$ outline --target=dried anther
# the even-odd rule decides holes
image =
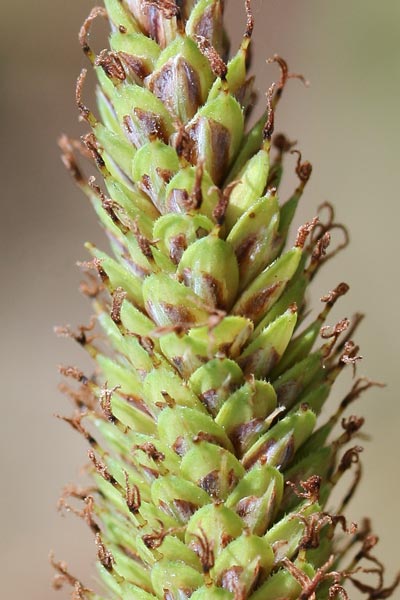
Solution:
[[[87,409],[93,413],[96,411],[97,405],[97,398],[92,389],[86,384],[82,384],[77,390],[73,389],[65,383],[59,383],[59,389],[62,393],[67,395],[72,401],[77,409],[81,412],[86,409]]]
[[[350,440],[353,435],[361,429],[365,422],[365,419],[362,417],[358,417],[353,415],[347,418],[343,418],[341,424],[347,435],[349,440]]]
[[[172,137],[171,142],[177,153],[180,158],[186,160],[184,161],[190,162],[190,158],[192,154],[194,146],[194,142],[189,134],[186,129],[183,123],[176,117],[174,119],[174,125],[176,132]]]
[[[305,530],[303,537],[300,542],[299,548],[305,550],[318,548],[320,544],[320,535],[323,528],[327,525],[332,524],[332,520],[330,515],[325,513],[318,513],[310,515],[309,517],[303,517],[299,514],[299,518],[304,522]]]
[[[306,223],[298,229],[297,237],[295,242],[295,246],[300,248],[304,248],[306,241],[308,237],[319,223],[318,217],[314,217],[311,221]]]
[[[144,0],[144,4],[147,5],[156,7],[162,14],[164,18],[169,19],[180,16],[180,12],[179,8],[174,0]]]
[[[89,597],[88,596],[88,592],[91,596],[91,592],[83,587],[81,583],[77,582],[76,582],[71,596],[71,600],[84,600]]]
[[[126,75],[125,70],[120,57],[118,53],[106,50],[102,50],[95,60],[95,66],[101,67],[109,79],[115,82],[121,82],[126,79]]]
[[[296,168],[296,173],[304,187],[310,178],[312,171],[312,164],[308,161],[301,162],[302,158],[301,152],[295,149],[290,151],[293,154],[297,154],[298,158]],[[288,149],[291,147],[289,145]]]
[[[95,54],[91,49],[89,45],[88,40],[93,22],[99,17],[107,18],[107,11],[102,7],[97,6],[92,9],[81,27],[79,34],[79,41],[84,52],[88,57],[91,63],[94,64],[95,62]]]
[[[220,56],[217,51],[212,45],[208,39],[203,36],[197,35],[195,39],[200,50],[202,54],[206,57],[210,64],[212,70],[215,75],[223,80],[226,78],[227,72],[227,66]]]
[[[293,492],[300,498],[306,499],[312,504],[319,501],[319,498],[321,483],[322,482],[321,477],[314,475],[309,477],[306,481],[300,481],[299,487],[295,484],[289,481],[285,484],[292,488]]]
[[[277,63],[279,66],[281,72],[281,76],[277,86],[275,97],[273,101],[274,109],[279,101],[288,80],[293,78],[301,80],[306,86],[310,83],[305,79],[303,75],[289,72],[288,66],[286,62],[283,58],[276,54],[273,57],[268,59],[267,62],[268,64]]]
[[[251,0],[245,0],[246,20],[246,27],[245,36],[249,39],[251,38],[253,33],[254,27],[254,16],[251,9]]]
[[[77,184],[81,186],[85,184],[85,179],[75,157],[73,145],[72,140],[67,136],[63,134],[59,137],[58,144],[62,152],[61,159],[65,167]]]
[[[200,208],[202,204],[203,200],[202,185],[204,173],[204,161],[201,159],[199,159],[196,165],[195,178],[193,189],[191,193],[187,195],[187,197],[183,199],[183,204],[187,210],[196,210]]]
[[[352,464],[358,464],[360,460],[360,454],[364,449],[360,446],[356,446],[346,451],[341,460],[338,469],[338,471],[342,473],[351,468]]]
[[[327,359],[331,354],[335,346],[340,335],[348,329],[350,325],[350,321],[346,318],[345,318],[340,321],[333,327],[327,326],[323,326],[320,331],[321,339],[327,340],[331,340],[323,346],[322,350],[324,358]]]
[[[338,481],[346,470],[350,469],[354,463],[356,466],[352,483],[350,484],[348,492],[343,496],[339,511],[341,514],[345,509],[345,508],[355,494],[361,480],[362,472],[362,465],[358,455],[364,450],[361,446],[357,446],[352,448],[345,453],[340,462],[336,474],[330,479],[334,483]],[[350,439],[346,432],[335,444],[339,446],[342,442],[345,443]]]
[[[173,176],[173,172],[169,169],[164,169],[160,167],[156,167],[156,172],[161,178],[164,182],[166,184],[168,184],[171,180]],[[157,127],[154,131],[150,133],[149,138],[153,141],[158,137],[160,137],[159,132]]]
[[[108,470],[108,469],[105,464],[100,461],[96,456],[93,450],[89,450],[88,455],[89,458],[93,464],[96,470],[105,480],[110,482],[111,483],[116,483],[115,480]]]
[[[78,261],[77,265],[84,273],[87,279],[80,283],[80,291],[84,294],[93,299],[97,298],[105,288],[104,283],[108,283],[108,277],[101,265],[101,260],[96,258],[91,261]],[[96,275],[100,275],[101,283]],[[96,274],[91,272],[92,270],[96,270]]]
[[[157,463],[165,460],[165,455],[155,447],[155,445],[149,442],[145,442],[144,444],[140,445],[136,445],[134,446],[134,450],[139,450],[143,451],[146,455]]]
[[[58,337],[70,337],[83,346],[89,345],[94,340],[96,336],[86,336],[87,332],[93,331],[96,322],[96,318],[97,317],[93,316],[88,326],[82,325],[78,326],[78,331],[74,332],[69,325],[63,326],[58,326],[54,327],[54,331]]]
[[[140,491],[137,485],[130,486],[129,481],[129,476],[127,472],[125,472],[126,490],[126,503],[130,512],[133,514],[137,514],[141,506],[141,496]]]
[[[54,578],[53,583],[54,589],[59,590],[62,588],[65,583],[69,585],[74,588],[72,599],[75,596],[76,600],[80,600],[81,598],[85,598],[87,594],[92,594],[91,590],[85,588],[79,580],[74,576],[69,573],[67,564],[63,561],[55,561],[53,553],[51,553],[49,559],[50,563],[57,573]],[[75,595],[77,592],[80,596]]]
[[[349,527],[347,524],[347,520],[344,516],[340,514],[341,515],[329,515],[333,528],[336,528],[338,524],[339,525],[341,526],[343,532],[352,535],[356,534],[358,530],[358,525],[355,523],[351,522]]]
[[[354,336],[354,334],[358,328],[363,319],[365,315],[361,313],[357,313],[352,316],[350,326],[340,342],[337,347],[335,354],[336,356],[340,357],[343,352],[348,342],[354,343],[351,341]]]
[[[342,281],[335,289],[331,291],[327,294],[322,297],[321,298],[321,302],[325,302],[329,305],[333,306],[337,299],[344,295],[348,292],[350,288],[348,284],[343,282]]]
[[[91,446],[96,446],[96,441],[93,437],[82,424],[82,419],[86,417],[88,413],[83,413],[76,411],[72,417],[68,417],[60,415],[55,415],[60,419],[66,422],[76,431],[82,435],[88,442]]]
[[[223,224],[225,219],[225,215],[229,202],[230,197],[234,189],[240,182],[240,180],[235,180],[227,185],[222,191],[216,186],[213,186],[212,191],[216,191],[219,197],[218,202],[213,210],[213,216],[215,220],[219,225]]]
[[[333,328],[329,326],[325,326],[320,329],[320,334],[323,339],[327,339],[334,338],[335,343],[340,334],[347,330],[350,325],[349,319],[345,318],[336,324]]]
[[[83,68],[77,80],[75,93],[76,99],[76,103],[78,107],[81,119],[87,122],[92,126],[96,124],[96,118],[90,110],[82,101],[82,93],[87,74],[87,70]]]
[[[381,561],[371,554],[371,550],[375,547],[378,542],[378,537],[370,533],[370,524],[367,520],[366,528],[362,542],[362,547],[355,557],[354,560],[355,565],[363,559],[373,563],[374,567],[361,569],[362,572],[375,575],[377,576],[377,582],[376,586],[369,585],[354,578],[352,573],[349,577],[354,586],[363,593],[368,595],[368,600],[384,600],[391,597],[400,584],[400,573],[397,574],[391,586],[385,587],[384,576],[385,572],[385,568]]]
[[[64,499],[69,497],[78,499],[83,501],[97,489],[93,487],[80,488],[73,484],[70,484],[65,486],[62,492],[62,495],[56,507],[60,510],[64,505]]]
[[[127,296],[127,293],[120,286],[114,290],[112,297],[112,306],[110,315],[112,319],[117,325],[121,323],[121,311],[122,305],[124,301]]]
[[[277,150],[279,154],[280,158],[282,158],[283,154],[284,154],[290,151],[297,142],[298,141],[291,141],[287,138],[285,134],[281,133],[275,135],[273,141],[273,145]]]
[[[111,422],[116,422],[116,419],[112,411],[112,406],[111,402],[112,396],[115,391],[119,390],[121,386],[115,386],[109,390],[107,387],[107,381],[101,389],[99,399],[101,408],[107,420]]]
[[[321,583],[328,579],[333,579],[333,583],[329,589],[329,599],[332,600],[340,594],[343,600],[349,600],[347,593],[340,584],[340,581],[348,574],[334,571],[328,572],[334,563],[335,557],[332,555],[324,565],[316,570],[314,577],[312,579],[303,571],[296,566],[287,558],[282,559],[282,564],[300,585],[302,590],[298,600],[316,600],[316,593],[317,589]]]
[[[157,243],[148,240],[141,232],[138,225],[136,219],[132,224],[132,230],[138,243],[140,249],[142,253],[149,261],[153,262],[154,260],[152,251],[152,247]]]
[[[157,518],[159,524],[161,528],[158,532],[154,531],[150,534],[146,534],[142,536],[142,539],[147,548],[154,550],[161,546],[166,536],[170,535],[175,533],[176,529],[165,529],[163,523]]]
[[[129,231],[129,227],[124,224],[122,220],[123,209],[118,203],[109,198],[105,198],[104,194],[100,192],[100,196],[102,201],[102,207],[114,223],[120,230],[125,236]]]
[[[324,222],[320,216],[318,227],[316,227],[311,238],[311,244],[318,244],[322,238],[334,230],[338,230],[343,234],[344,240],[333,249],[327,256],[325,252],[320,258],[320,262],[323,258],[323,263],[332,258],[349,244],[349,234],[347,229],[343,224],[335,222],[335,214],[333,206],[329,202],[325,202],[318,207],[318,213],[320,213],[324,210],[326,210],[328,214],[326,223]]]
[[[359,398],[362,393],[373,387],[385,387],[385,384],[378,382],[373,381],[363,377],[356,380],[352,387],[350,391],[341,402],[340,407],[341,413],[353,402]]]
[[[267,102],[267,121],[264,127],[263,132],[263,136],[264,140],[271,140],[274,130],[274,124],[275,114],[273,102],[273,95],[275,88],[275,84],[272,84],[268,90],[266,94]]]
[[[331,236],[329,232],[325,232],[317,241],[313,250],[311,258],[311,266],[317,265],[323,261],[326,257],[327,252],[327,248],[329,247],[331,240]]]
[[[112,571],[115,560],[111,552],[107,550],[103,542],[99,533],[96,536],[95,540],[98,550],[97,556],[99,560],[102,565],[107,571]]]
[[[184,252],[187,248],[187,240],[186,235],[182,233],[177,235],[170,238],[170,250],[169,255],[172,261],[176,265],[178,265],[181,259]]]
[[[91,273],[86,273],[86,280],[81,281],[79,285],[79,291],[86,296],[91,299],[96,299],[101,293],[104,289],[104,287],[98,280],[96,276]]]
[[[345,364],[351,364],[353,368],[353,373],[355,376],[356,370],[356,365],[358,361],[362,360],[362,356],[357,354],[359,349],[352,340],[345,343],[344,350],[340,358],[339,362]]]
[[[64,493],[59,500],[58,505],[58,509],[60,510],[63,508],[74,513],[77,516],[83,519],[87,524],[93,533],[95,534],[99,533],[100,529],[99,525],[95,521],[93,517],[94,507],[94,498],[89,494],[83,497],[77,496],[84,501],[85,505],[83,509],[79,510],[69,504],[67,500],[68,495],[70,496],[77,497],[73,489],[72,494],[68,494],[68,489],[68,487],[64,492]]]
[[[99,170],[103,172],[106,168],[105,163],[99,151],[96,138],[92,132],[82,137],[83,142],[90,154]]]
[[[201,535],[197,534],[193,537],[195,538],[191,543],[192,548],[198,556],[202,565],[203,573],[207,574],[214,567],[215,561],[214,551],[210,541],[207,536],[204,530],[200,528]]]
[[[119,220],[117,216],[117,212],[125,212],[121,206],[115,201],[110,198],[106,198],[99,185],[96,184],[96,178],[92,175],[88,180],[88,185],[95,193],[102,202],[102,206],[114,223],[120,226]],[[127,228],[124,231],[125,233],[130,230]]]
[[[154,349],[154,342],[150,337],[146,336],[141,336],[137,334],[133,333],[129,333],[129,335],[132,335],[137,338],[138,341],[142,348],[153,358],[153,362],[155,365],[159,363],[155,356]]]
[[[100,289],[104,287],[109,288],[109,278],[102,266],[102,260],[98,259],[99,258],[95,258],[91,261],[79,262],[77,263],[79,267],[87,269],[92,269],[96,270],[101,280],[104,285]]]
[[[341,585],[336,583],[337,584],[334,584],[330,587],[328,592],[329,596],[329,600],[336,600],[340,598],[343,600],[349,600],[349,597],[345,589]]]
[[[79,382],[84,384],[88,383],[89,380],[79,368],[71,366],[67,366],[59,365],[58,369],[61,375],[72,378]]]

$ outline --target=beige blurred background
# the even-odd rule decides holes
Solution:
[[[74,102],[74,81],[84,61],[77,43],[77,31],[92,2],[85,0],[72,2],[42,0],[20,3],[2,1],[0,120],[1,124],[1,304],[1,411],[0,428],[1,492],[0,566],[2,598],[44,600],[57,597],[50,587],[51,573],[47,557],[50,549],[69,562],[71,570],[91,585],[94,545],[87,528],[72,515],[61,518],[54,507],[63,484],[77,479],[86,455],[85,444],[52,414],[70,410],[66,400],[57,392],[58,363],[89,365],[85,356],[72,342],[56,339],[52,331],[53,324],[86,322],[91,308],[77,290],[80,277],[74,262],[85,257],[82,242],[102,240],[92,211],[64,172],[55,141],[61,130],[76,135],[80,132]],[[300,221],[313,215],[318,204],[329,199],[335,203],[338,218],[349,225],[353,244],[323,271],[314,286],[315,308],[319,303],[316,299],[343,279],[351,284],[351,291],[338,307],[334,316],[340,318],[360,309],[368,314],[357,336],[365,359],[358,371],[387,382],[388,388],[364,397],[353,410],[366,416],[372,441],[365,444],[363,459],[366,475],[350,512],[353,520],[369,513],[381,538],[380,555],[386,561],[390,576],[400,567],[398,546],[400,477],[399,470],[399,362],[400,330],[398,313],[399,283],[399,198],[400,2],[368,0],[254,0],[256,21],[254,63],[261,93],[277,75],[277,66],[267,66],[264,59],[276,52],[286,57],[292,70],[304,73],[312,84],[307,90],[297,80],[289,83],[277,115],[277,129],[286,132],[314,165],[314,172],[302,204]],[[228,0],[228,26],[238,40],[244,24],[241,0]],[[331,399],[337,402],[350,382],[348,374]],[[293,158],[287,159],[288,170],[293,171]],[[283,189],[289,194],[292,183]]]

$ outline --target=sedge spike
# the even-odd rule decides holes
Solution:
[[[97,109],[85,105],[85,69],[77,79],[76,98],[79,114],[88,127],[80,141],[61,136],[62,161],[92,205],[110,241],[111,253],[86,243],[90,258],[79,264],[86,275],[80,290],[91,299],[95,315],[88,326],[57,328],[57,334],[73,338],[92,356],[93,374],[72,366],[59,367],[66,380],[62,387],[73,402],[74,414],[62,418],[87,440],[91,487],[84,489],[67,486],[59,504],[81,516],[92,531],[97,555],[98,585],[95,591],[72,575],[65,564],[52,557],[57,589],[69,583],[74,600],[348,600],[351,584],[369,599],[389,599],[399,583],[400,576],[390,585],[384,583],[382,563],[372,553],[377,541],[367,520],[358,526],[347,521],[344,513],[361,477],[359,434],[365,420],[348,413],[348,408],[363,392],[379,384],[360,377],[328,418],[319,416],[342,369],[356,370],[360,355],[354,336],[361,315],[332,324],[330,310],[350,288],[342,282],[325,295],[310,324],[302,326],[306,315],[305,292],[323,264],[348,242],[347,230],[335,221],[333,208],[327,204],[295,233],[290,226],[313,169],[285,135],[274,133],[279,101],[290,78],[305,79],[290,72],[285,61],[276,54],[270,61],[280,68],[280,77],[267,91],[262,114],[251,129],[247,124],[248,109],[254,102],[254,78],[249,75],[249,51],[255,22],[250,0],[244,2],[243,40],[231,57],[223,19],[224,0],[104,0],[104,6],[93,8],[80,30],[79,41],[97,80]],[[298,185],[290,198],[280,200],[279,189],[289,152],[296,153]],[[92,29],[99,18],[110,24],[109,47],[96,53],[92,41]],[[330,495],[345,473],[352,486],[339,502],[336,512],[329,512]],[[343,232],[344,242],[330,251],[331,233]],[[374,573],[377,581],[364,583],[363,572]],[[81,163],[86,160],[95,175],[87,176]]]

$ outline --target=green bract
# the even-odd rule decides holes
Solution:
[[[296,600],[346,598],[340,569],[355,569],[357,561],[369,552],[366,544],[353,562],[346,557],[353,542],[367,540],[368,531],[351,537],[340,546],[334,533],[338,523],[346,530],[345,518],[326,513],[330,492],[345,471],[358,461],[359,447],[342,450],[363,423],[354,417],[343,421],[344,433],[333,433],[348,404],[368,385],[359,382],[323,426],[316,421],[344,364],[357,361],[357,349],[345,331],[351,324],[345,319],[331,329],[323,325],[335,301],[348,289],[343,283],[323,298],[325,309],[306,327],[305,292],[326,255],[333,218],[326,224],[311,220],[295,234],[289,228],[311,170],[310,163],[298,161],[299,185],[290,199],[280,204],[277,191],[283,172],[283,156],[292,146],[282,135],[273,137],[274,112],[287,79],[287,65],[276,56],[282,72],[280,82],[268,91],[266,111],[249,132],[246,125],[247,107],[253,101],[252,80],[247,74],[248,52],[253,26],[250,2],[246,0],[247,24],[241,46],[230,61],[227,55],[228,44],[222,24],[223,0],[105,0],[105,9],[94,9],[79,36],[97,75],[98,117],[82,103],[83,74],[79,79],[77,95],[80,112],[92,130],[83,139],[85,155],[93,158],[100,176],[86,180],[75,161],[75,142],[62,138],[64,160],[93,205],[110,242],[113,257],[87,243],[92,260],[83,264],[91,279],[82,287],[91,298],[101,334],[92,336],[83,326],[76,335],[63,328],[87,349],[97,365],[91,378],[72,367],[61,371],[79,381],[79,388],[70,392],[78,412],[68,421],[89,440],[93,490],[70,492],[86,503],[82,514],[96,535],[99,575],[107,598],[131,600]],[[96,15],[109,18],[111,49],[95,55],[90,46],[90,27]],[[61,577],[74,583],[74,598],[103,599],[68,574],[62,564],[55,563]]]

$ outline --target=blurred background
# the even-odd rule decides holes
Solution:
[[[53,416],[71,409],[57,390],[59,363],[74,364],[89,369],[87,358],[72,342],[55,338],[53,325],[86,323],[92,309],[77,289],[81,277],[74,263],[86,258],[83,241],[103,242],[93,212],[63,170],[55,140],[62,131],[76,136],[82,133],[74,103],[75,78],[85,63],[77,41],[77,31],[93,2],[87,1],[39,0],[35,2],[2,2],[0,123],[1,127],[1,228],[1,417],[0,421],[1,503],[0,569],[2,573],[2,597],[10,599],[48,600],[58,596],[51,588],[52,572],[47,560],[51,548],[58,559],[66,559],[72,571],[90,585],[93,577],[94,543],[86,526],[72,515],[60,516],[55,507],[63,484],[78,480],[87,449],[79,436]],[[302,73],[312,82],[308,89],[295,80],[289,82],[277,114],[276,131],[285,131],[315,168],[303,199],[298,223],[313,216],[320,202],[333,201],[338,219],[348,224],[352,245],[324,268],[314,286],[314,309],[319,310],[319,297],[344,279],[351,284],[351,292],[339,303],[330,323],[361,309],[367,316],[356,336],[364,357],[358,372],[388,383],[384,390],[370,391],[352,410],[366,417],[366,430],[372,435],[363,454],[365,477],[348,514],[356,521],[365,515],[373,515],[374,527],[381,539],[379,551],[391,578],[398,569],[398,510],[400,487],[399,458],[399,372],[400,328],[398,315],[399,281],[399,195],[400,3],[396,0],[337,0],[333,2],[317,0],[253,0],[256,23],[253,58],[258,80],[261,113],[265,89],[279,76],[276,65],[266,65],[265,59],[277,52],[287,59],[291,70]],[[238,42],[245,24],[241,0],[227,0],[228,29]],[[330,402],[337,402],[351,384],[350,373],[345,374]],[[285,198],[291,191],[295,180],[291,174],[282,191]],[[287,171],[293,173],[295,160],[289,156],[286,161]],[[85,99],[92,102],[88,84]],[[67,589],[57,597],[68,597]]]

